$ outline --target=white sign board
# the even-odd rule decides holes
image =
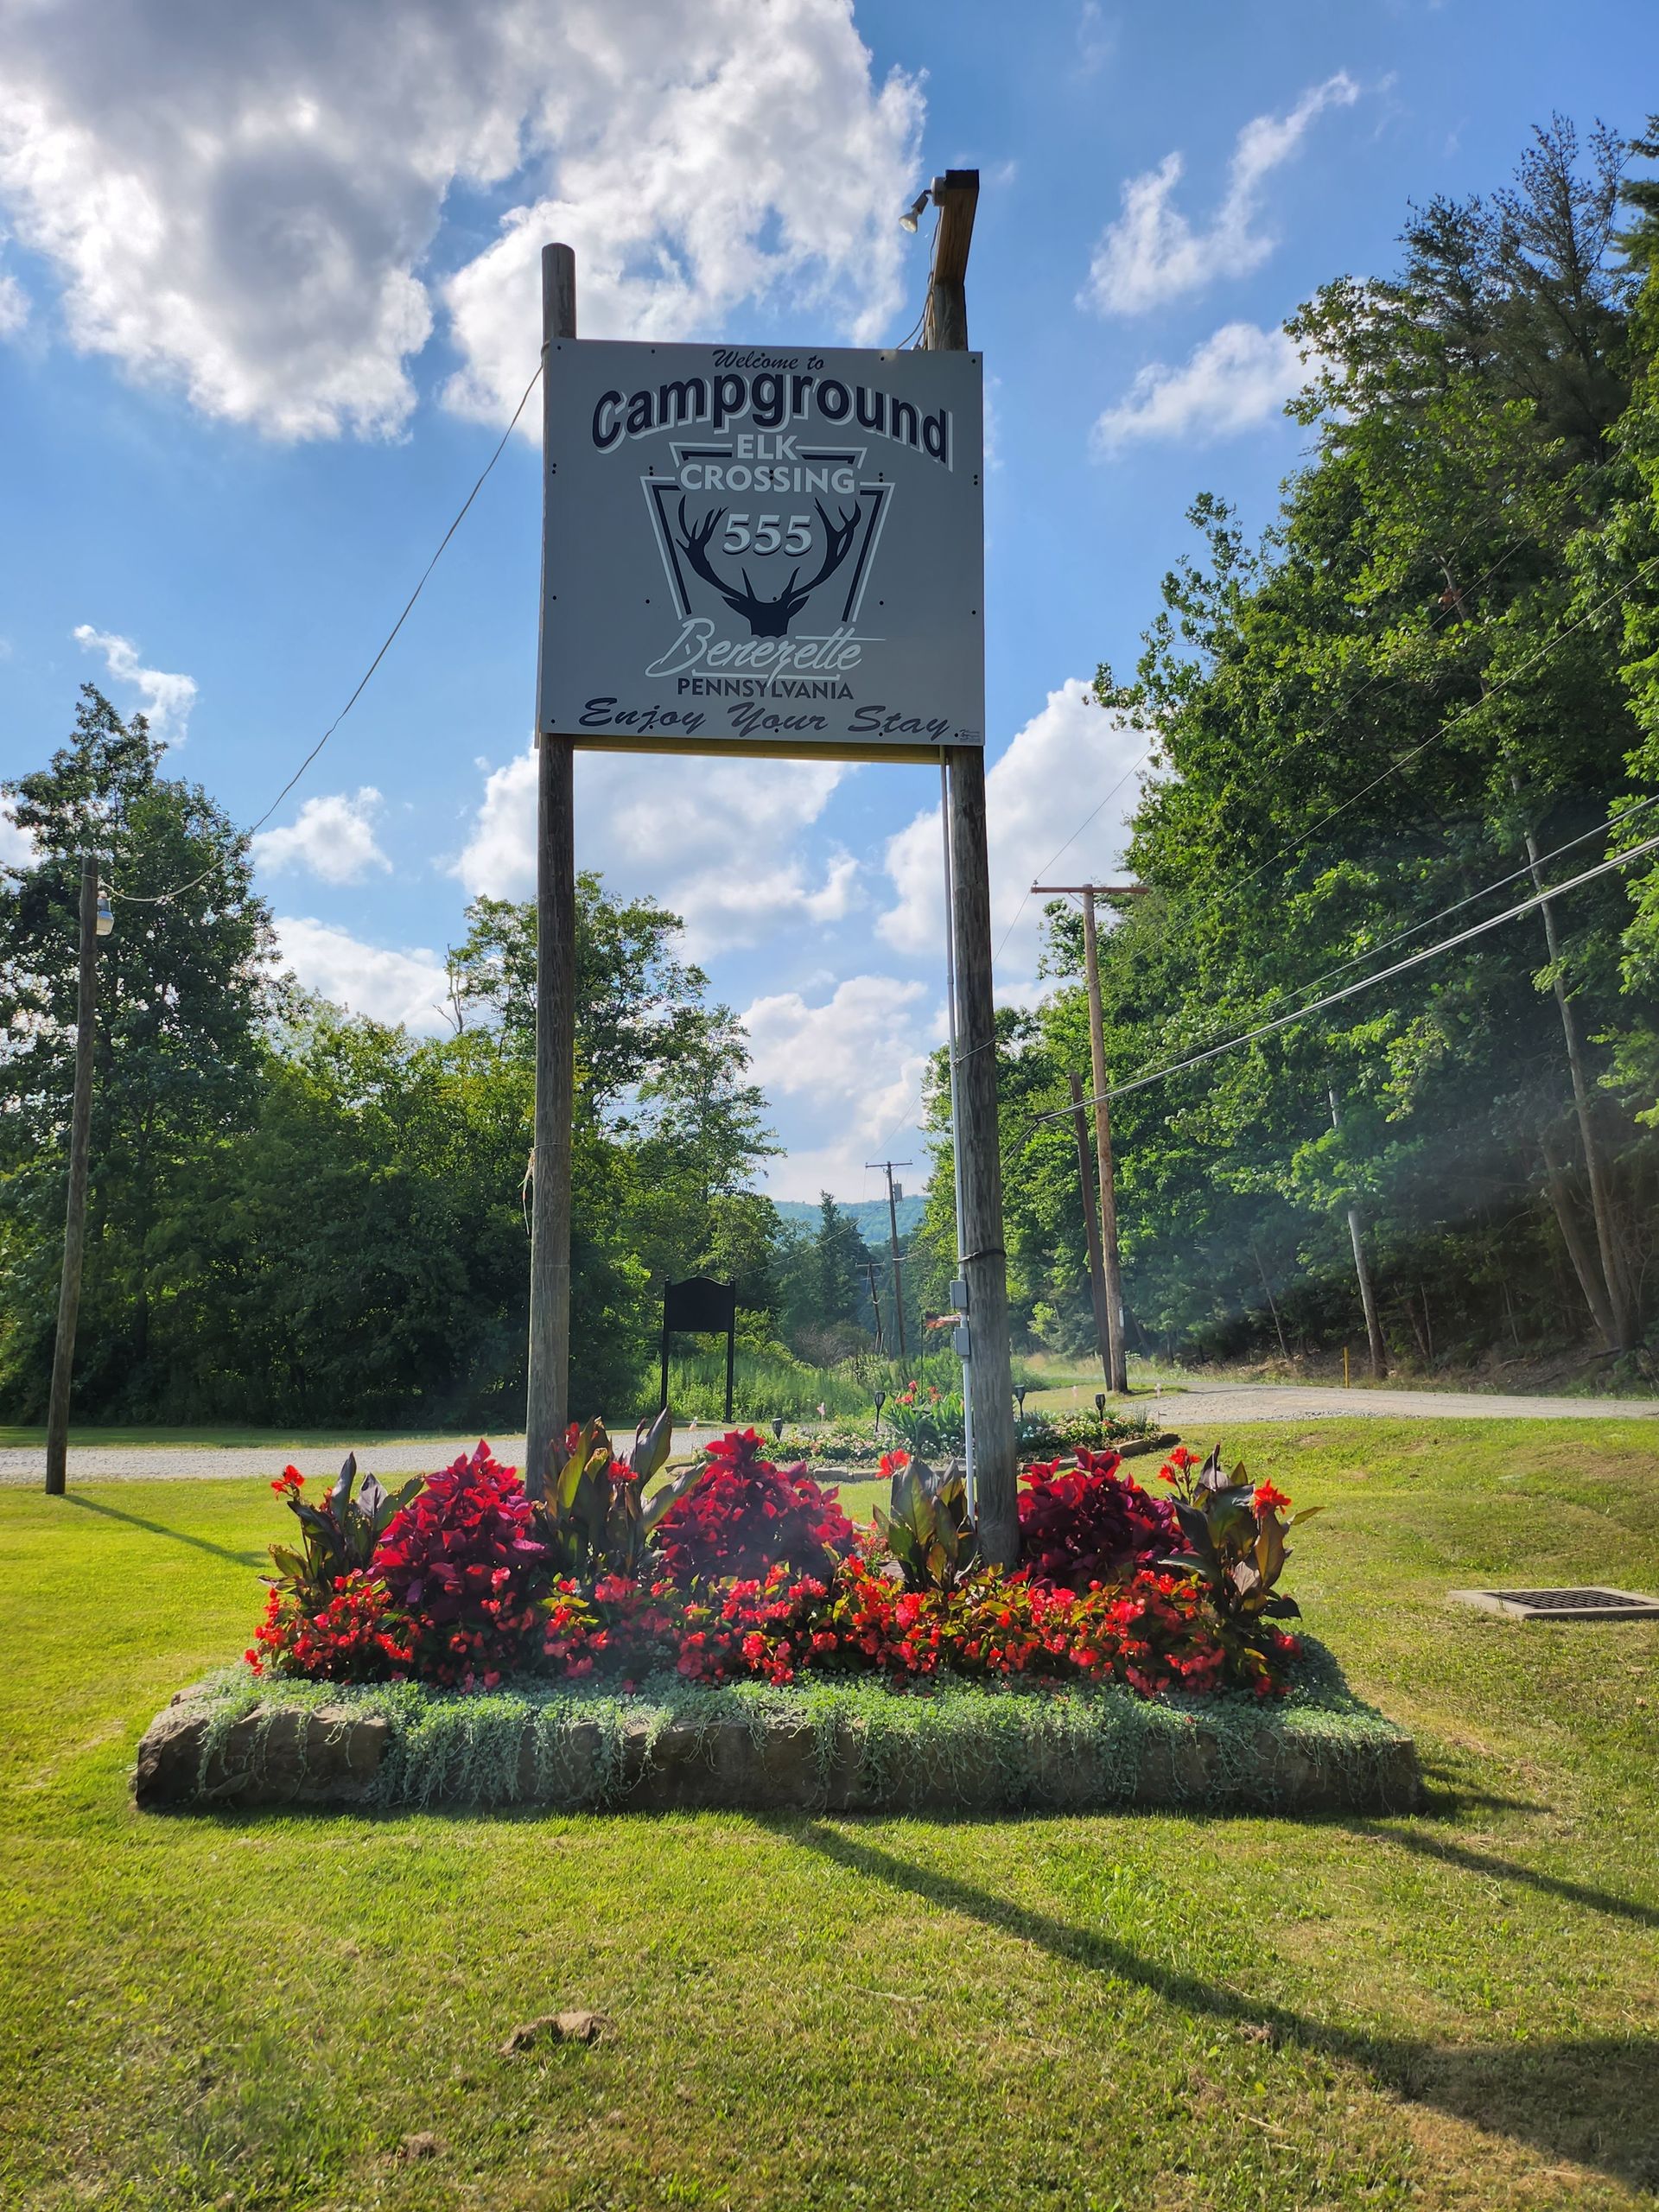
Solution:
[[[564,340],[549,345],[544,378],[546,504],[539,728],[607,749],[929,760],[943,747],[983,743],[982,433],[981,357],[967,353],[781,349]]]

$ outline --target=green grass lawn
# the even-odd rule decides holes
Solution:
[[[1361,1421],[1235,1432],[1228,1444],[1325,1516],[1302,1529],[1288,1580],[1358,1690],[1416,1730],[1433,1789],[1422,1815],[1383,1821],[1111,1815],[960,1823],[744,1816],[137,1816],[125,1794],[136,1738],[169,1693],[244,1645],[262,1596],[253,1575],[283,1516],[263,1487],[243,1483],[114,1484],[58,1500],[0,1491],[0,2204],[479,2212],[648,2207],[1233,2212],[1233,2208],[1628,2206],[1659,2202],[1659,1628],[1522,1625],[1447,1606],[1446,1589],[1490,1580],[1659,1584],[1659,1435],[1643,1423]],[[516,2024],[569,2006],[611,2015],[611,2040],[499,2055]]]

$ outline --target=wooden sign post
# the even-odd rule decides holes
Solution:
[[[525,1489],[533,1498],[544,1495],[550,1446],[563,1439],[568,1421],[572,1145],[574,1091],[575,985],[573,747],[570,737],[541,729],[538,718],[538,791],[537,849],[537,1007],[530,1315]],[[543,405],[546,417],[548,350],[555,341],[575,337],[575,251],[563,244],[544,245],[542,257]],[[540,653],[548,652],[543,616]],[[547,472],[544,466],[544,561]]]
[[[1016,1455],[1003,1232],[983,747],[944,747],[956,1006],[956,1125],[951,1135],[959,1160],[958,1264],[967,1295],[968,1356],[966,1382],[974,1442],[976,1500],[982,1554],[990,1563],[1012,1567],[1018,1560]],[[964,280],[978,194],[977,170],[948,171],[936,192],[940,214],[922,341],[929,350],[965,351],[969,345]]]

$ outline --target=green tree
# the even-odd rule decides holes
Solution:
[[[140,715],[125,723],[94,687],[83,686],[72,738],[43,768],[3,786],[17,825],[34,841],[34,857],[0,881],[0,1400],[19,1418],[37,1418],[46,1401],[54,1321],[74,1045],[79,856],[89,849],[107,855],[118,925],[99,951],[88,1251],[78,1346],[76,1403],[82,1409],[144,1414],[167,1390],[170,1343],[156,1277],[157,1243],[187,1191],[212,1171],[222,1141],[250,1126],[257,1109],[264,1025],[276,1005],[269,911],[252,892],[245,840],[199,786],[162,774],[164,751]]]

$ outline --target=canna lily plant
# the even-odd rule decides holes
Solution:
[[[1160,1569],[1195,1578],[1203,1583],[1224,1626],[1242,1627],[1260,1618],[1300,1618],[1297,1602],[1274,1588],[1289,1554],[1285,1540],[1289,1529],[1323,1509],[1313,1507],[1287,1515],[1291,1500],[1268,1480],[1252,1485],[1242,1464],[1225,1475],[1218,1444],[1193,1476],[1194,1456],[1179,1450],[1161,1472],[1178,1491],[1174,1510],[1191,1550],[1158,1560]]]
[[[300,1521],[300,1548],[274,1543],[269,1550],[278,1573],[264,1579],[276,1587],[290,1589],[308,1611],[327,1604],[339,1579],[369,1569],[384,1532],[398,1511],[423,1486],[419,1475],[390,1491],[369,1472],[358,1485],[355,1453],[348,1454],[338,1477],[317,1505],[300,1497],[306,1478],[290,1465],[270,1485]]]
[[[607,1576],[638,1577],[649,1537],[668,1509],[683,1497],[701,1471],[696,1461],[647,1498],[645,1490],[666,1464],[671,1446],[672,1416],[665,1407],[652,1422],[639,1424],[626,1459],[616,1458],[610,1437],[597,1417],[568,1430],[563,1455],[556,1443],[550,1452],[545,1497],[535,1505],[537,1535],[557,1561],[557,1571],[589,1583]]]
[[[965,1472],[955,1459],[938,1473],[923,1460],[901,1451],[883,1456],[880,1472],[892,1478],[891,1511],[875,1508],[874,1519],[880,1537],[902,1571],[907,1589],[915,1590],[952,1590],[976,1558],[976,1534],[968,1510]]]

